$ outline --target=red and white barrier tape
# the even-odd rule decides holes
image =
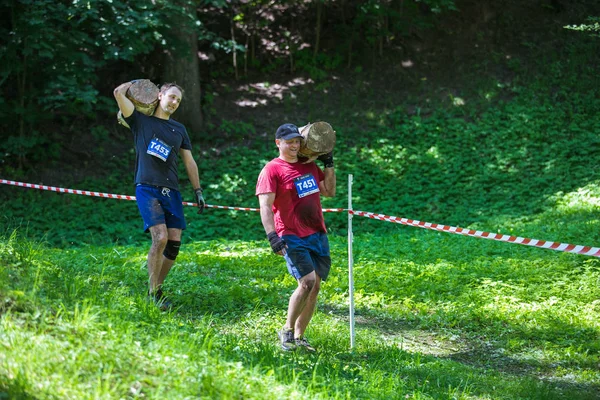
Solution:
[[[519,244],[554,250],[579,254],[596,257],[600,257],[600,248],[594,247],[546,241],[507,235],[496,234],[492,233],[461,228],[459,227],[449,226],[414,220],[361,211],[349,210],[351,214],[405,225],[434,230],[499,241]]]
[[[63,188],[50,186],[19,182],[2,179],[0,179],[0,184],[5,184],[22,187],[29,188],[52,191],[60,193],[65,193],[82,195],[106,198],[136,201],[136,196],[113,194],[87,191]],[[259,208],[236,207],[213,205],[208,205],[207,203],[206,208],[224,209],[246,211],[253,211],[258,212]],[[323,212],[341,212],[346,211],[343,209],[324,209]],[[198,203],[186,202],[182,202],[183,205],[196,207]]]
[[[600,257],[600,248],[594,247],[539,240],[514,236],[497,234],[443,225],[374,213],[340,208],[334,208],[330,209],[324,209],[323,212],[348,212],[353,215],[361,216],[384,221],[422,228],[499,241],[519,244],[554,250],[579,254],[596,257]],[[116,199],[127,200],[136,200],[135,196],[121,195],[70,189],[12,181],[3,179],[0,179],[0,184],[5,184],[22,187],[52,191],[57,192]],[[258,208],[235,207],[212,205],[206,205],[207,208],[225,209],[245,211],[259,211]],[[186,202],[181,203],[187,206],[197,206],[197,203]]]
[[[135,201],[136,197],[135,196],[112,194],[97,192],[86,191],[63,188],[41,185],[26,183],[0,179],[0,184],[5,184],[22,187],[52,191],[62,193],[66,193],[90,196]],[[211,205],[206,204],[207,208],[227,209],[247,211],[259,211],[259,208],[252,208],[234,207]],[[197,206],[197,203],[187,202],[182,202],[183,205],[190,206]]]

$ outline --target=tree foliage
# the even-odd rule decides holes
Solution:
[[[115,105],[111,98],[111,90],[117,84],[131,78],[147,77],[159,82],[172,78],[165,54],[188,52],[202,62],[189,75],[196,73],[204,80],[215,78],[237,79],[258,74],[266,75],[275,71],[305,73],[315,80],[324,79],[336,70],[374,65],[390,56],[404,56],[412,51],[411,43],[422,40],[428,30],[444,29],[444,20],[481,7],[481,3],[470,0],[284,0],[275,2],[264,0],[132,0],[127,2],[99,0],[8,0],[0,6],[0,52],[3,62],[0,66],[0,138],[5,146],[0,157],[0,163],[7,163],[21,170],[38,161],[56,159],[65,143],[104,120],[114,120]],[[196,35],[198,51],[181,39],[181,31]],[[569,28],[598,32],[598,20],[590,19],[589,24]],[[590,8],[591,0],[579,0],[569,8]],[[514,0],[505,0],[496,6],[500,10],[505,4],[521,3]],[[528,0],[528,7],[541,8],[538,0]],[[200,97],[200,87],[192,86]],[[553,6],[561,1],[548,1]],[[182,61],[191,57],[177,57]]]
[[[36,153],[39,145],[51,146],[53,141],[66,133],[64,128],[81,119],[89,120],[95,118],[97,112],[107,112],[106,99],[100,96],[101,79],[108,76],[112,80],[119,75],[109,72],[136,61],[139,56],[149,54],[158,47],[166,48],[170,45],[168,32],[172,27],[170,21],[190,22],[174,2],[160,0],[150,3],[145,1],[109,2],[100,0],[60,2],[49,0],[14,0],[0,10],[7,20],[0,28],[0,33],[5,42],[0,51],[3,62],[0,66],[0,89],[4,98],[0,115],[5,122],[8,118],[19,123],[11,129],[3,129],[8,133],[5,157],[19,157],[19,164]]]

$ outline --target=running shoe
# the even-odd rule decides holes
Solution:
[[[278,332],[278,337],[280,341],[281,348],[285,351],[291,351],[296,349],[296,344],[294,338],[294,333],[293,329],[290,329],[282,328],[282,330]]]
[[[156,306],[162,311],[166,311],[170,310],[173,306],[172,302],[163,294],[162,289],[157,289],[153,294],[149,293],[148,296],[149,300],[153,301]]]
[[[316,350],[308,341],[304,336],[303,338],[299,338],[295,339],[295,344],[297,348],[301,347],[310,352],[315,352]]]

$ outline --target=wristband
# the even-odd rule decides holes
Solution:
[[[283,250],[286,246],[285,241],[283,241],[274,230],[267,235],[267,237],[270,243],[272,249],[274,253],[278,253]]]

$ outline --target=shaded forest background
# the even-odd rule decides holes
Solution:
[[[487,77],[503,82],[510,80],[510,62],[519,63],[527,69],[527,54],[561,50],[565,43],[564,25],[582,23],[598,13],[597,1],[528,0],[524,1],[415,0],[215,1],[151,1],[110,2],[101,0],[62,2],[12,0],[0,6],[2,20],[1,110],[3,151],[0,162],[6,171],[44,176],[40,167],[54,160],[93,158],[95,145],[123,135],[114,124],[113,88],[121,82],[142,76],[155,82],[176,81],[186,88],[186,98],[178,116],[197,140],[230,138],[222,123],[241,120],[253,124],[258,131],[271,131],[284,119],[301,122],[308,112],[293,100],[303,88],[333,111],[320,117],[335,120],[336,108],[363,110],[378,101],[385,106],[412,101],[415,109],[430,109],[422,100],[447,100],[466,82]],[[288,108],[282,113],[281,107],[288,100]]]

